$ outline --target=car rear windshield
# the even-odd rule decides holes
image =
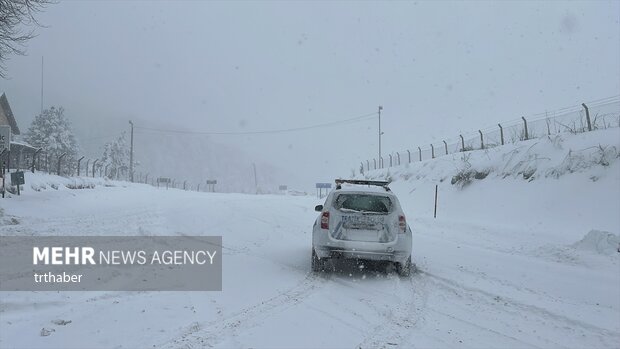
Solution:
[[[344,211],[368,212],[377,213],[387,213],[391,211],[392,207],[392,203],[390,199],[385,196],[366,194],[340,194],[336,199],[335,204],[335,208]]]

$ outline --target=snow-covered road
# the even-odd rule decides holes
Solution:
[[[142,184],[125,187],[99,187],[88,190],[49,190],[3,201],[4,215],[0,235],[223,235],[224,248],[223,292],[0,292],[0,348],[36,347],[195,348],[208,347],[332,347],[367,348],[424,347],[596,347],[613,348],[620,343],[620,267],[618,255],[602,254],[555,240],[551,222],[537,222],[540,229],[464,219],[457,217],[432,219],[421,207],[419,197],[408,195],[409,188],[395,185],[414,232],[414,260],[419,270],[410,278],[402,278],[376,265],[337,264],[337,273],[315,275],[310,272],[311,230],[317,198],[299,196],[215,194],[156,189]],[[568,236],[565,241],[580,242]]]

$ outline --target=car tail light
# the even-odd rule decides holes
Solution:
[[[327,212],[323,212],[321,216],[321,229],[328,229],[329,227],[329,216],[330,216],[329,212],[325,211]]]
[[[400,215],[399,218],[399,228],[401,233],[405,233],[406,232],[407,222],[406,224],[406,219],[404,215]]]

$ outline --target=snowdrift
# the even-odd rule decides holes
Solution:
[[[574,248],[599,254],[606,255],[611,255],[620,252],[620,235],[596,230],[592,230],[582,239],[574,244],[573,245]]]
[[[66,177],[40,172],[33,173],[29,171],[24,171],[25,184],[20,187],[20,194],[25,195],[29,195],[33,193],[48,190],[84,189],[92,189],[98,186],[103,186],[107,187],[114,186],[124,186],[129,183],[110,180],[102,177]],[[16,185],[12,185],[9,172],[7,173],[5,183],[8,197],[17,193]]]

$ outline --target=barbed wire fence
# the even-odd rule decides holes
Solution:
[[[536,114],[527,118],[523,117],[465,134],[460,134],[455,137],[446,138],[441,141],[396,152],[392,152],[381,158],[373,158],[361,162],[359,167],[362,171],[367,171],[398,166],[409,163],[419,162],[451,154],[491,148],[507,144],[550,136],[555,134],[566,133],[574,134],[610,128],[620,127],[620,96],[613,96],[553,111]]]

